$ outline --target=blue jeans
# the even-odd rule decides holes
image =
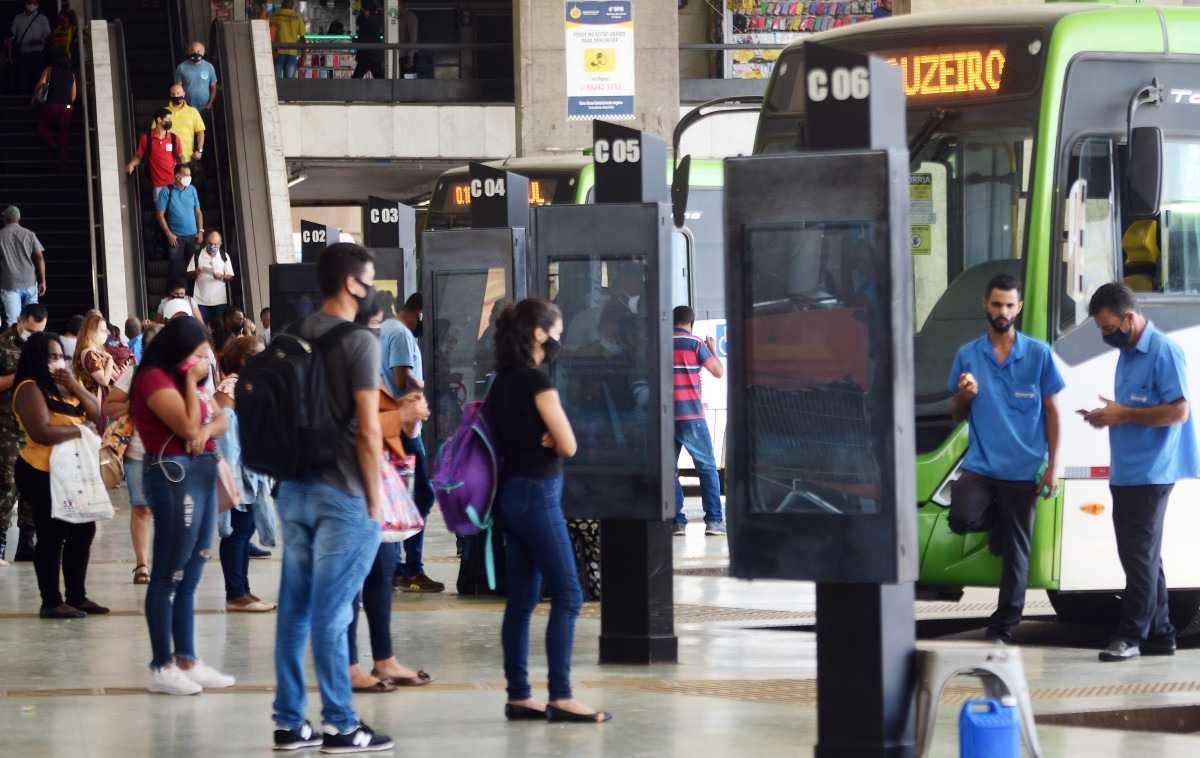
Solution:
[[[402,445],[406,453],[416,457],[416,465],[413,496],[415,504],[423,519],[427,517],[432,508],[435,497],[429,478],[425,448],[420,437],[414,438],[401,434]],[[404,552],[396,567],[396,575],[406,578],[412,578],[423,573],[423,543],[425,530],[422,530],[402,543]]]
[[[213,306],[197,305],[205,324],[210,324],[222,318],[228,308],[227,304]]]
[[[231,533],[221,538],[219,545],[219,555],[225,583],[227,601],[238,599],[251,593],[248,578],[249,558],[249,545],[255,530],[255,519],[251,512],[231,509],[228,513],[231,525]]]
[[[374,561],[363,585],[362,591],[353,602],[351,622],[348,631],[349,661],[351,665],[358,663],[357,632],[360,605],[366,612],[373,661],[385,661],[393,656],[390,622],[393,590],[392,583],[398,552],[398,544],[381,542]]]
[[[5,326],[12,326],[17,322],[21,311],[25,305],[38,302],[38,289],[36,285],[31,287],[15,289],[0,289],[0,302],[3,306]]]
[[[281,55],[276,55],[275,62],[275,70],[277,78],[284,79],[292,79],[296,78],[298,69],[298,57],[294,55]]]
[[[574,553],[561,506],[563,477],[542,480],[514,477],[502,479],[495,505],[499,522],[506,536],[508,594],[502,627],[502,641],[508,697],[514,701],[531,697],[527,666],[531,616],[541,596],[541,583],[545,579],[551,604],[545,642],[549,673],[549,695],[551,700],[571,699],[570,666],[575,624],[583,600]]]
[[[680,526],[687,525],[687,519],[683,512],[684,502],[683,490],[678,480],[678,458],[682,448],[686,448],[694,463],[700,480],[703,507],[706,523],[719,523],[723,520],[719,477],[709,431],[705,419],[675,420],[676,496],[676,512],[675,523]]]
[[[317,479],[282,482],[277,500],[283,528],[283,563],[280,583],[275,652],[277,684],[273,719],[279,729],[296,729],[305,722],[306,694],[304,675],[304,651],[311,628],[313,657],[323,705],[322,722],[345,733],[360,722],[352,706],[352,693],[348,670],[347,629],[351,620],[351,603],[363,585],[380,543],[380,524],[368,516],[366,499],[341,491]]]
[[[145,612],[153,653],[151,668],[158,669],[171,664],[173,657],[189,660],[196,660],[194,637],[194,596],[209,554],[217,510],[216,483],[216,456],[211,453],[198,456],[182,456],[146,457],[144,479],[146,494],[154,519],[151,580],[146,593]]]

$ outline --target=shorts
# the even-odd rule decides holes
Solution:
[[[144,460],[133,459],[126,457],[124,463],[125,479],[131,505],[138,506],[149,506],[145,493],[143,480],[144,468]]]

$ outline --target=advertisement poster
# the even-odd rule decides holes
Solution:
[[[634,118],[635,74],[635,51],[633,17],[633,0],[567,0],[565,4],[567,113],[569,120],[589,120],[594,119],[617,120]]]
[[[911,250],[914,255],[930,255],[932,251],[932,227],[936,222],[933,199],[932,175],[928,173],[915,173],[910,175],[910,212],[911,234]]]

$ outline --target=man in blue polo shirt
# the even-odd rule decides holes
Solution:
[[[164,236],[168,252],[168,281],[174,282],[183,279],[187,262],[191,260],[203,239],[203,218],[199,198],[195,188],[191,186],[191,170],[187,164],[178,164],[175,169],[175,182],[160,192],[156,198],[156,218]]]
[[[1174,655],[1176,631],[1168,616],[1168,591],[1160,553],[1168,499],[1177,480],[1200,476],[1200,456],[1189,406],[1189,390],[1184,352],[1140,313],[1134,293],[1125,284],[1113,283],[1100,287],[1089,302],[1089,314],[1101,331],[1104,342],[1120,350],[1115,375],[1115,401],[1102,398],[1103,408],[1080,412],[1092,427],[1110,429],[1110,488],[1113,500],[1113,521],[1119,558],[1126,575],[1126,586],[1122,595],[1122,618],[1113,641],[1098,657],[1107,662],[1130,660],[1141,655]]]
[[[1060,423],[1055,397],[1065,386],[1048,345],[1019,333],[1014,326],[1023,306],[1019,282],[1013,277],[1004,273],[989,280],[982,304],[990,327],[986,334],[962,347],[957,353],[948,381],[952,415],[957,422],[969,418],[969,444],[960,476],[952,487],[951,528],[960,533],[991,529],[993,546],[998,546],[1003,563],[997,609],[989,620],[987,638],[1007,644],[1023,613],[1028,576],[1030,547],[1039,493],[1049,496],[1055,489]]]

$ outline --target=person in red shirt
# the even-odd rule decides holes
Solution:
[[[176,166],[179,162],[179,138],[170,131],[172,126],[171,113],[167,108],[160,108],[155,114],[153,129],[141,135],[135,154],[126,165],[127,174],[132,174],[137,167],[144,160],[148,161],[148,174],[156,199],[159,192],[173,183]]]

